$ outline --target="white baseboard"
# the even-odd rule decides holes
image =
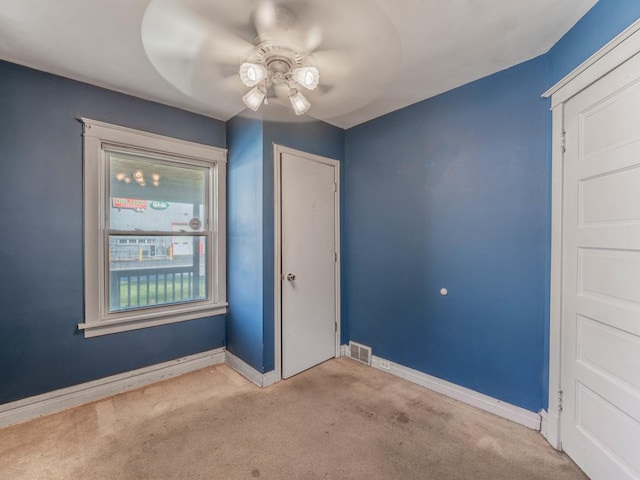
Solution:
[[[11,425],[108,397],[120,393],[131,390],[186,373],[225,362],[225,351],[223,347],[213,350],[188,356],[155,365],[57,390],[10,403],[0,405],[0,427]]]
[[[262,374],[236,356],[222,348],[184,357],[175,360],[65,388],[2,405],[0,405],[0,428],[18,423],[101,399],[212,365],[224,363],[252,382],[260,387],[266,387],[276,382],[276,373],[272,371]],[[538,414],[477,392],[445,381],[416,370],[388,361],[372,355],[372,367],[392,374],[424,387],[536,430],[544,428],[543,435],[557,448],[552,441],[554,437],[549,430],[555,420],[545,411]],[[340,350],[342,356],[347,356],[348,346],[342,345]],[[389,369],[380,367],[388,364]]]
[[[541,411],[542,417],[541,433],[554,449],[558,450],[562,450],[562,446],[560,436],[560,416],[549,411],[544,410]]]
[[[275,383],[276,379],[275,370],[263,374],[258,371],[242,360],[230,352],[226,351],[225,363],[231,368],[250,381],[260,387],[266,387]]]
[[[548,415],[546,410],[543,409],[539,411],[539,412],[541,419],[540,429],[540,433],[546,438],[548,438]]]
[[[524,426],[539,431],[541,424],[541,418],[539,414],[461,386],[443,380],[413,369],[374,356],[372,358],[372,367],[385,371],[434,391],[445,395]],[[390,369],[381,368],[381,362],[385,362],[389,365]]]
[[[403,366],[373,355],[372,360],[372,367],[399,377],[424,387],[496,415],[534,430],[541,430],[541,418],[539,414],[472,390],[446,381],[419,371]],[[342,354],[347,357],[348,345],[342,345]],[[387,366],[390,368],[382,368],[382,365]]]
[[[267,387],[275,383],[276,383],[276,374],[275,370],[273,370],[264,374],[263,375],[263,382],[262,387]]]

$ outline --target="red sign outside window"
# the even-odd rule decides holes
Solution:
[[[126,198],[112,197],[112,204],[114,208],[125,209],[147,209],[147,200]]]

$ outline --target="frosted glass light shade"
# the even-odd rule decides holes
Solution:
[[[240,68],[239,73],[242,81],[246,86],[251,87],[258,85],[261,82],[267,77],[267,71],[265,67],[261,65],[252,63],[243,63]]]
[[[302,115],[308,111],[310,107],[309,101],[296,89],[292,89],[290,96],[289,96],[292,107],[296,115]]]
[[[302,67],[294,70],[292,75],[294,80],[299,84],[307,89],[312,90],[316,88],[319,82],[319,70],[315,67]]]
[[[253,88],[247,93],[243,96],[243,100],[246,106],[253,111],[257,111],[261,105],[264,100],[265,96],[265,92],[257,86]]]

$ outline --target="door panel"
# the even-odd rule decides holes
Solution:
[[[562,385],[564,396],[562,419],[562,447],[593,480],[640,480],[640,458],[637,454],[640,443],[640,84],[640,57],[634,57],[621,66],[568,101],[565,106],[566,151],[564,159],[563,237],[563,278]]]
[[[612,461],[618,463],[621,469],[629,468],[628,475],[640,471],[640,458],[637,453],[638,449],[637,440],[640,434],[640,425],[636,422],[629,422],[627,415],[614,404],[608,401],[583,384],[578,383],[576,403],[578,407],[577,414],[577,430],[602,451],[600,453],[604,458],[609,457]],[[629,478],[635,478],[631,476],[616,476],[606,477],[610,479]]]
[[[580,204],[582,225],[589,224],[611,222],[636,222],[640,221],[640,205],[636,200],[637,190],[640,183],[640,168],[635,167],[628,170],[620,170],[582,181],[580,194],[582,198]]]
[[[335,356],[336,320],[336,167],[297,155],[281,153],[282,229],[282,363],[282,377],[287,378]],[[295,279],[287,279],[288,274],[294,275]]]
[[[584,363],[594,370],[602,372],[606,375],[613,375],[618,381],[627,383],[633,387],[640,388],[640,337],[606,324],[601,323],[589,318],[580,316],[578,326],[578,344],[580,348],[578,355],[578,361]]]

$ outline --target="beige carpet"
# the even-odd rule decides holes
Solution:
[[[355,479],[382,479],[565,480],[586,478],[567,456],[554,451],[540,434],[345,358],[331,361],[266,389],[259,389],[224,365],[209,368],[37,420],[0,430],[0,479],[61,479],[67,480],[116,479]]]

